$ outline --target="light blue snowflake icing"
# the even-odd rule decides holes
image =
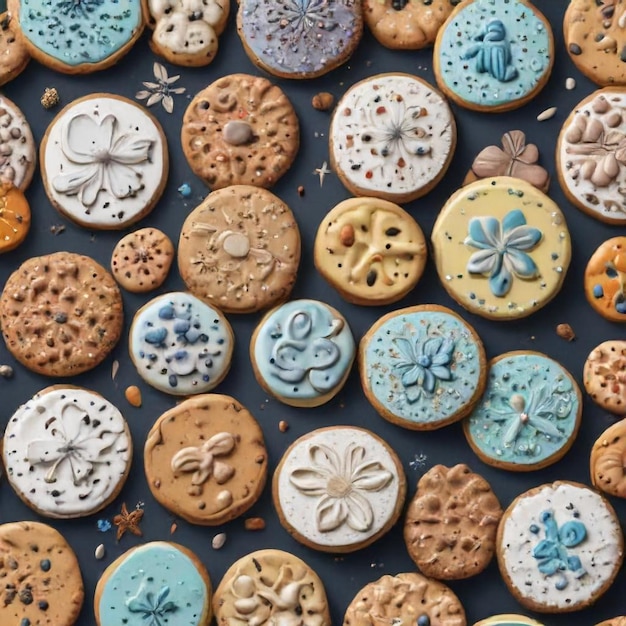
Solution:
[[[512,64],[511,44],[507,39],[507,31],[501,20],[490,20],[473,39],[479,43],[472,45],[461,57],[464,60],[474,59],[474,66],[477,73],[486,73],[501,82],[508,82],[518,77],[518,71]]]
[[[515,208],[503,218],[502,225],[496,217],[478,217],[470,219],[468,227],[468,236],[465,240],[465,245],[480,249],[472,254],[467,265],[467,271],[472,274],[488,275],[491,292],[497,297],[504,297],[511,289],[514,275],[523,279],[533,279],[539,276],[538,267],[527,252],[533,250],[541,241],[543,237],[542,231],[527,224],[525,216],[521,210]]]
[[[165,626],[168,622],[164,619],[168,614],[176,612],[178,606],[172,601],[166,599],[170,593],[170,588],[166,584],[162,587],[156,596],[142,584],[139,589],[136,595],[128,599],[126,604],[130,612],[140,614],[143,626]]]
[[[587,538],[587,530],[584,524],[578,520],[572,520],[565,522],[562,526],[558,527],[552,509],[541,512],[540,519],[544,525],[545,537],[533,548],[532,555],[537,561],[537,565],[540,572],[549,577],[556,576],[555,589],[564,590],[568,584],[567,572],[571,572],[576,579],[581,578],[587,573],[583,566],[579,557],[568,553],[568,549],[573,548],[581,544]],[[540,529],[536,525],[532,525],[529,530],[534,534],[538,534]]]

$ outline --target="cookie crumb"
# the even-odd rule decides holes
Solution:
[[[540,122],[546,121],[554,117],[557,111],[557,107],[553,106],[545,110],[538,115],[536,119]]]
[[[570,342],[575,340],[576,336],[574,331],[570,324],[563,323],[557,325],[556,330],[557,335],[563,339]]]
[[[178,187],[178,191],[182,197],[187,198],[191,197],[192,191],[191,187],[188,183],[184,183]]]
[[[333,106],[334,102],[334,97],[331,93],[327,92],[321,92],[312,97],[312,105],[316,110],[323,111],[327,111]]]
[[[106,551],[105,552],[105,547],[103,544],[99,544],[96,549],[95,552],[95,557],[97,560],[101,560],[105,557]]]
[[[287,431],[289,428],[289,424],[285,420],[281,420],[278,425],[279,431],[283,433]]]
[[[50,109],[56,107],[60,101],[60,97],[56,88],[50,88],[46,87],[40,101],[42,105],[45,109]]]
[[[299,185],[297,189],[297,192],[300,197],[303,197],[305,194],[305,189],[303,185]]]
[[[251,531],[259,531],[265,529],[266,524],[263,518],[257,517],[247,518],[244,523],[245,529]]]
[[[125,396],[128,402],[133,406],[139,408],[142,404],[142,398],[140,389],[137,386],[133,385],[128,387],[125,391]]]
[[[50,227],[50,232],[55,235],[58,235],[64,232],[66,228],[65,225],[61,224],[55,224]]]
[[[566,80],[565,86],[567,90],[571,90],[575,89],[576,85],[576,80],[572,77],[568,77]]]
[[[170,534],[172,535],[176,532],[177,528],[177,523],[175,522],[174,521],[171,525],[170,530]]]
[[[12,367],[8,365],[4,364],[0,366],[0,376],[6,379],[10,379],[14,376],[14,371]]]
[[[212,549],[217,550],[221,549],[224,545],[226,541],[226,533],[220,533],[216,535],[215,535],[212,540]]]

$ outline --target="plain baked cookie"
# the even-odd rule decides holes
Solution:
[[[19,29],[16,24],[10,13],[5,12],[0,15],[0,85],[4,85],[12,80],[24,70],[30,60],[30,56],[25,45],[19,35]]]
[[[605,410],[620,416],[626,415],[626,340],[609,340],[600,344],[590,352],[585,362],[583,372],[583,383],[586,391],[594,402]]]
[[[626,457],[626,423],[623,419],[605,429],[595,442],[592,448],[590,458],[590,468],[591,480],[594,487],[610,495],[626,499],[626,467],[624,461]]]
[[[626,626],[626,616],[620,616],[613,618],[603,621],[595,626]]]
[[[586,268],[584,278],[584,288],[586,297],[593,309],[608,320],[616,322],[626,322],[626,237],[620,236],[608,240],[601,244],[591,257]]]
[[[11,183],[23,191],[27,189],[32,179],[35,170],[37,153],[36,146],[30,127],[24,115],[18,107],[4,95],[0,95],[0,182]]]
[[[474,626],[544,626],[541,623],[533,619],[522,615],[514,614],[502,614],[486,618],[474,624]]]
[[[7,252],[16,248],[24,241],[29,231],[31,222],[31,213],[29,204],[23,192],[11,183],[5,182],[1,182],[1,174],[0,176],[0,253]]]
[[[258,500],[266,483],[267,457],[262,430],[250,412],[235,399],[226,395],[206,394],[187,399],[158,418],[147,436],[144,453],[144,464],[147,481],[153,495],[158,502],[175,514],[194,524],[214,526],[223,524],[243,514]]]
[[[372,196],[399,203],[409,202],[428,193],[444,176],[452,159],[456,145],[456,126],[453,114],[444,97],[430,84],[418,77],[401,73],[388,73],[367,78],[350,87],[337,104],[332,119],[329,134],[330,162],[341,181],[355,196]]]

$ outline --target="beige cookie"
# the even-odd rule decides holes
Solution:
[[[280,88],[264,78],[243,74],[232,74],[218,79],[196,95],[185,112],[182,125],[181,138],[183,151],[192,170],[213,190],[237,184],[246,184],[270,188],[290,167],[299,149],[299,123],[295,112],[288,98]]]
[[[0,15],[0,85],[3,85],[12,80],[24,70],[30,60],[30,56],[25,45],[19,35],[19,28],[10,13],[6,12]]]
[[[626,456],[626,422],[621,420],[608,428],[601,434],[592,447],[590,458],[590,469],[592,484],[609,495],[626,498],[626,466],[625,462]]]
[[[609,619],[597,624],[596,626],[626,626],[626,616],[621,616]]]
[[[321,275],[348,301],[360,305],[386,305],[401,299],[413,289],[421,277],[426,263],[427,251],[424,235],[416,221],[398,205],[384,200],[373,198],[353,198],[344,201],[335,206],[322,221],[317,232],[314,247],[314,263]]]
[[[595,403],[609,412],[622,416],[626,415],[626,341],[620,340],[610,340],[602,343],[592,350],[584,364],[583,377],[583,382],[585,389]]]
[[[27,189],[32,179],[36,165],[36,145],[29,125],[24,115],[16,105],[4,96],[0,94],[0,181],[11,183],[23,191]]]
[[[515,614],[500,614],[481,620],[473,625],[476,626],[545,626],[537,621],[526,616]]]
[[[113,276],[120,285],[128,291],[135,293],[143,293],[151,291],[161,286],[167,277],[174,258],[174,246],[166,234],[155,228],[144,228],[125,235],[117,244],[113,251],[111,261],[111,268]]]

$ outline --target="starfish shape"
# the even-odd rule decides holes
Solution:
[[[129,512],[125,503],[123,503],[121,509],[121,513],[117,515],[113,518],[113,522],[117,529],[116,539],[118,542],[127,531],[136,536],[142,536],[143,534],[139,526],[144,514],[143,509],[136,509],[130,512]]]

